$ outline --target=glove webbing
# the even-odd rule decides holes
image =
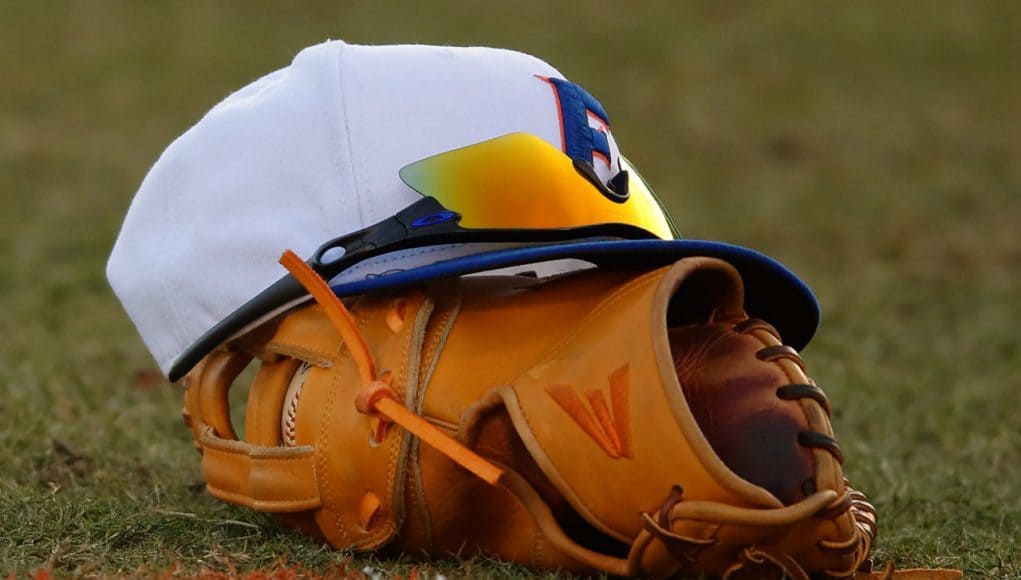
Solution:
[[[381,377],[377,374],[375,362],[362,335],[358,332],[355,321],[347,309],[324,280],[305,262],[292,251],[286,250],[279,261],[301,283],[324,310],[332,324],[349,350],[358,369],[361,382],[361,389],[356,400],[356,406],[359,412],[368,415],[378,421],[374,430],[376,441],[381,440],[389,423],[395,423],[439,451],[489,484],[494,485],[499,481],[503,471],[398,402],[389,384],[391,374],[384,372]]]

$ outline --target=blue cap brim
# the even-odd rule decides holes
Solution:
[[[645,268],[663,266],[685,257],[700,256],[719,258],[731,264],[741,273],[745,286],[745,309],[751,317],[763,319],[777,328],[786,343],[800,351],[810,342],[820,322],[820,307],[810,288],[792,272],[776,260],[750,249],[722,242],[682,239],[678,240],[649,240],[593,241],[522,247],[486,252],[439,262],[406,270],[332,286],[335,293],[341,296],[360,294],[372,291],[411,285],[425,281],[532,263],[571,258],[587,261],[604,268]]]

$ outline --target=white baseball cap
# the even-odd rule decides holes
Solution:
[[[315,266],[338,264],[332,251],[353,253],[350,241],[376,248],[364,259],[327,271],[336,293],[345,295],[510,266],[572,260],[604,266],[656,265],[691,255],[708,255],[730,260],[745,277],[749,311],[774,323],[796,349],[808,343],[819,321],[818,305],[808,287],[779,263],[752,250],[719,242],[672,239],[660,207],[641,210],[652,225],[625,218],[582,217],[580,223],[537,225],[503,209],[509,227],[544,228],[553,235],[490,235],[468,237],[455,225],[434,236],[377,248],[364,240],[392,226],[406,232],[463,216],[440,204],[422,214],[422,199],[443,198],[444,183],[428,180],[430,170],[484,149],[490,157],[512,162],[489,182],[526,184],[538,194],[522,199],[545,199],[546,169],[564,172],[564,180],[583,178],[610,212],[650,201],[634,194],[637,189],[652,195],[621,154],[609,128],[609,118],[598,101],[545,62],[520,52],[496,49],[413,45],[363,46],[331,41],[302,50],[289,66],[265,76],[227,97],[167,148],[145,178],[130,207],[106,268],[110,283],[163,372],[175,381],[219,343],[305,298],[276,262],[284,248],[312,258]],[[584,228],[585,219],[621,221],[645,228],[642,232]],[[588,207],[574,198],[565,207]],[[491,187],[475,196],[487,200]]]

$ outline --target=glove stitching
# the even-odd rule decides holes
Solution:
[[[399,446],[394,444],[396,440],[387,434],[381,443],[389,439],[387,452],[388,460],[386,475],[386,488],[384,492],[387,504],[393,510],[393,484],[396,459]],[[393,529],[392,520],[384,519],[384,522],[374,533],[370,531],[365,534],[360,544],[374,543],[385,539]],[[357,326],[363,335],[379,315],[379,309],[370,309],[368,316],[364,315],[357,318]],[[396,377],[391,387],[395,389],[395,394],[399,394],[400,382]],[[351,307],[352,315],[356,314],[355,309]]]
[[[432,344],[428,345],[429,351],[428,359],[430,362],[426,374],[421,382],[418,397],[416,401],[416,411],[423,414],[425,396],[439,360],[439,354],[443,349],[451,331],[454,323],[462,308],[463,304],[463,296],[459,289],[456,303],[450,310],[443,315],[440,326],[440,332],[436,335],[436,339]]]
[[[296,390],[288,406],[286,413],[284,434],[283,434],[285,445],[293,447],[296,443],[296,432],[297,410],[303,384]]]
[[[230,490],[212,485],[207,485],[209,491],[218,497],[229,498],[228,501],[240,505],[245,505],[251,507],[262,504],[267,505],[278,505],[282,506],[289,505],[298,505],[317,500],[317,496],[310,496],[306,498],[290,500],[282,499],[257,499],[243,493]]]
[[[388,541],[397,529],[395,519],[397,510],[394,506],[394,496],[397,467],[403,439],[403,433],[401,437],[392,437],[388,443],[388,461],[384,494],[390,509],[390,516],[376,529],[375,533],[370,532],[364,536],[360,544],[364,546]],[[406,375],[403,383],[397,374],[407,372],[406,358],[410,340],[403,340],[401,366],[395,371],[389,371],[394,378],[391,387],[396,395],[402,395],[400,388],[406,384]],[[380,314],[380,310],[374,309],[367,315],[358,320],[358,329],[364,333],[371,326],[379,327],[379,324],[372,324]],[[406,325],[400,334],[410,334],[411,329],[410,325]],[[385,442],[387,437],[383,437]]]
[[[317,443],[317,466],[321,465],[321,472],[327,476],[321,478],[323,505],[330,507],[334,514],[334,528],[340,535],[345,544],[350,543],[349,536],[343,522],[340,510],[336,509],[329,483],[331,479],[329,469],[328,453],[329,449],[329,439],[328,434],[329,420],[333,415],[335,396],[340,387],[341,362],[347,355],[347,349],[341,349],[337,356],[336,363],[336,369],[332,374],[328,396],[321,416],[319,437]]]
[[[285,446],[292,447],[296,446],[297,416],[298,409],[305,383],[308,379],[308,375],[313,365],[304,361],[294,361],[299,363],[291,377],[288,381],[284,396],[291,395],[290,402],[286,401],[287,407],[281,429],[281,437]],[[300,383],[295,384],[296,379],[300,380]],[[295,390],[291,394],[291,388]]]
[[[394,499],[397,465],[399,461],[400,451],[405,438],[410,436],[406,432],[402,432],[399,437],[395,437],[389,444],[385,495],[391,511],[391,519],[396,517],[396,508]],[[403,335],[408,334],[410,325],[405,324],[401,332],[397,335],[401,341],[401,351],[398,368],[391,370],[393,379],[390,385],[397,400],[403,400],[407,390],[407,351],[410,341]],[[385,526],[377,534],[373,535],[373,539],[384,539],[387,531]],[[380,311],[373,311],[374,316]]]
[[[214,447],[206,445],[205,449],[214,453],[220,453],[232,455],[237,455],[251,457],[256,461],[269,461],[276,462],[299,461],[307,459],[309,455],[272,457],[260,456],[252,456],[244,450],[236,450]],[[288,449],[302,450],[302,447],[296,447]],[[312,446],[306,446],[308,450],[312,450]]]
[[[330,365],[330,358],[333,353],[329,351],[316,349],[303,345],[299,345],[281,342],[273,342],[267,346],[267,351],[299,360],[327,369]]]
[[[544,542],[545,538],[540,529],[536,526],[533,536],[533,551],[532,560],[536,566],[541,566],[544,558]]]
[[[419,459],[420,441],[415,437],[411,442],[409,450],[409,460],[411,464],[411,468],[409,471],[413,492],[411,501],[414,507],[420,516],[420,520],[424,528],[423,533],[426,550],[433,550],[431,523],[427,500],[422,482],[421,468]]]
[[[438,319],[439,332],[433,335],[436,340],[431,340],[427,336],[425,341],[422,355],[422,361],[429,361],[429,366],[421,377],[415,404],[415,412],[424,417],[424,402],[427,390],[439,359],[438,354],[444,345],[463,304],[463,295],[458,285],[456,300],[453,306]],[[425,542],[431,551],[433,546],[432,531],[432,515],[429,510],[430,504],[427,500],[422,479],[420,460],[420,441],[416,438],[412,442],[409,452],[409,459],[415,479],[414,491],[416,499],[420,508],[421,521],[424,527]]]
[[[538,360],[551,360],[574,341],[577,337],[593,320],[632,293],[649,284],[658,272],[653,271],[632,280],[622,286],[612,295],[604,300],[587,314],[576,324],[572,330],[546,351],[543,356],[538,357]]]
[[[634,292],[641,290],[657,277],[658,271],[652,271],[630,281],[592,310],[575,326],[573,330],[547,351],[546,355],[537,360],[551,360],[564,349],[573,342],[582,331],[586,327],[601,314]],[[539,438],[533,438],[557,473],[562,483],[570,490],[570,494],[584,507],[585,514],[595,520],[602,528],[612,530],[616,533],[621,533],[605,522],[599,515],[594,512],[584,498],[580,496],[570,481],[562,476],[560,468],[553,461],[545,446]],[[519,405],[522,417],[528,426],[529,430],[534,433],[533,423],[524,408]]]
[[[414,373],[411,372],[411,352],[414,347],[415,339],[421,336],[424,341],[423,315],[427,321],[432,309],[427,300],[416,295],[412,297],[417,303],[413,324],[404,324],[397,335],[401,340],[403,345],[399,372],[403,373],[404,401],[405,407],[410,407],[409,397],[413,394],[412,384],[418,380],[417,365]],[[399,495],[399,501],[395,502],[391,497],[393,508],[393,519],[395,527],[405,521],[405,502],[407,479],[407,466],[412,438],[410,433],[404,432],[399,443],[395,448],[395,453],[391,453],[391,463],[388,473],[391,495]],[[398,386],[397,395],[401,394]],[[406,306],[411,300],[405,302]],[[401,478],[397,477],[399,471]]]

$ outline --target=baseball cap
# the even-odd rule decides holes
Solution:
[[[748,311],[773,323],[796,349],[808,343],[819,320],[818,306],[809,288],[782,264],[753,250],[721,242],[679,239],[651,189],[621,154],[605,111],[595,98],[543,61],[521,52],[489,48],[411,45],[365,46],[330,41],[302,50],[291,63],[228,96],[167,148],[146,176],[130,206],[107,266],[108,280],[164,374],[176,381],[219,343],[308,298],[276,262],[284,248],[305,256],[342,296],[423,282],[431,279],[526,265],[541,276],[577,267],[648,267],[695,255],[717,256],[733,263],[745,277]]]

